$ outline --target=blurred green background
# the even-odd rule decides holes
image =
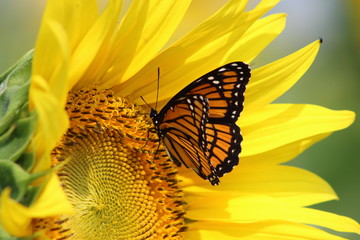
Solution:
[[[345,109],[354,111],[359,114],[360,90],[360,0],[327,0],[284,0],[269,13],[276,13],[283,12],[288,14],[287,28],[253,63],[254,67],[263,65],[293,52],[299,49],[320,37],[324,40],[320,52],[311,68],[295,86],[277,101],[288,103],[311,103],[334,109]],[[342,131],[337,132],[328,138],[315,145],[289,164],[303,167],[319,175],[331,184],[340,197],[340,201],[333,201],[317,205],[317,208],[348,216],[360,222],[360,172],[360,128],[357,120],[352,126]],[[0,72],[4,71],[26,52],[34,47],[37,33],[46,1],[42,0],[25,1],[21,0],[0,0],[0,30],[1,34],[0,55]],[[192,5],[186,17],[187,21],[181,26],[179,32],[173,40],[209,15],[225,2],[224,0],[194,0]],[[351,239],[360,239],[357,235],[344,235]],[[249,1],[252,3],[259,2],[254,0]]]

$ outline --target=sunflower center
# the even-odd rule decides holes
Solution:
[[[60,216],[48,224],[48,235],[53,239],[146,239],[181,239],[181,232],[185,231],[183,216],[185,212],[182,192],[178,189],[176,175],[177,171],[175,166],[166,156],[161,147],[159,153],[155,153],[159,146],[153,133],[148,131],[152,126],[147,113],[124,98],[115,97],[108,91],[89,90],[71,93],[67,105],[67,109],[71,122],[70,127],[53,153],[54,164],[65,162],[59,172],[59,176],[69,201],[74,205],[75,214],[70,216]]]

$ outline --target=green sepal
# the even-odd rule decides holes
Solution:
[[[27,189],[30,182],[30,174],[23,169],[18,165],[13,162],[8,161],[4,160],[0,160],[0,173],[1,177],[0,188],[1,192],[7,187],[11,187],[11,198],[15,200],[20,201],[25,194]]]
[[[31,114],[30,117],[20,119],[11,125],[9,129],[7,129],[1,137],[0,135],[0,160],[6,160],[15,161],[20,158],[22,154],[26,149],[31,139],[31,137],[34,131],[36,118],[35,114]]]
[[[34,165],[35,158],[34,157],[34,153],[28,152],[24,152],[16,162],[18,164],[24,169],[27,171],[30,171]]]
[[[11,198],[28,207],[35,201],[45,185],[45,183],[38,186],[31,185],[35,180],[48,174],[55,169],[50,169],[46,171],[34,174],[29,173],[34,164],[34,153],[30,152],[29,146],[36,124],[36,114],[29,111],[29,90],[31,77],[33,50],[26,54],[15,64],[0,76],[0,174],[1,178],[0,183],[0,193],[8,186],[11,190]],[[22,238],[10,236],[0,224],[0,240],[30,240],[35,238],[38,234]]]
[[[37,198],[40,193],[40,192],[43,188],[43,186],[28,186],[27,190],[24,196],[21,200],[20,203],[24,205],[25,206],[29,207]]]
[[[0,135],[2,135],[15,121],[21,117],[27,116],[29,111],[27,106],[29,101],[29,89],[31,76],[31,72],[33,51],[30,51],[24,56],[13,66],[3,74],[0,77]]]
[[[44,176],[54,169],[50,169],[46,171],[34,174],[31,174],[27,172],[17,164],[13,162],[5,160],[0,160],[0,174],[1,178],[0,187],[0,193],[7,187],[11,187],[11,198],[21,203],[26,206],[30,206],[31,204],[36,198],[43,186],[32,186],[29,184],[38,178]]]

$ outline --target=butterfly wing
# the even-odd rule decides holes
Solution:
[[[192,95],[197,94],[202,95],[208,99],[210,108],[209,113],[209,121],[222,123],[229,122],[236,122],[240,115],[243,109],[244,97],[246,86],[250,78],[250,69],[248,65],[242,62],[234,62],[225,65],[208,73],[191,83],[172,98],[168,104],[170,104],[173,100],[186,95]]]
[[[215,169],[215,175],[218,177],[222,177],[226,173],[230,172],[239,162],[239,155],[241,151],[241,146],[242,136],[240,132],[240,128],[234,123],[206,123],[207,141],[208,157],[211,164]]]
[[[164,142],[171,157],[175,161],[183,163],[185,166],[193,168],[198,175],[209,180],[213,185],[218,183],[218,178],[229,172],[238,164],[242,138],[240,130],[236,123],[243,109],[244,95],[245,89],[250,77],[250,69],[247,64],[240,62],[233,62],[212,71],[199,78],[190,84],[173,97],[161,111],[159,115],[161,132],[163,133]],[[197,119],[194,123],[190,120],[193,109],[199,112],[205,105],[206,100],[209,106],[205,124]],[[191,104],[182,107],[176,106],[186,99],[191,99],[191,96],[197,96],[198,100],[190,100]],[[196,131],[188,130],[193,128],[197,129]],[[173,111],[176,107],[180,111]],[[182,117],[183,112],[187,117]],[[174,123],[171,127],[167,124]],[[190,148],[195,148],[194,153]],[[202,96],[203,101],[198,96]],[[194,108],[194,104],[199,106]]]
[[[250,69],[248,65],[242,62],[234,62],[223,66],[201,77],[184,89],[187,94],[200,94],[206,97],[209,101],[209,116],[206,128],[207,149],[209,149],[209,161],[214,166],[217,177],[220,177],[229,172],[239,163],[239,156],[241,149],[242,136],[239,128],[235,123],[238,119],[243,109],[244,97],[246,86],[250,78]]]
[[[172,106],[161,116],[162,120],[159,126],[159,131],[168,154],[174,162],[178,164],[183,163],[186,167],[191,168],[200,176],[204,179],[208,179],[213,184],[217,184],[218,180],[213,167],[209,162],[207,154],[206,127],[209,111],[209,107],[208,100],[201,95],[188,95],[174,101]],[[214,176],[214,178],[209,178],[209,176]]]

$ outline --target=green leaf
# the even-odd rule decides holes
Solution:
[[[44,186],[28,186],[27,190],[25,194],[21,200],[20,203],[24,205],[29,207],[37,198]]]
[[[24,114],[28,113],[28,108],[29,90],[31,75],[32,59],[33,51],[31,51],[23,57],[12,67],[3,74],[1,75],[0,80],[0,135],[6,131],[16,120]]]
[[[31,72],[33,51],[30,51],[0,77],[0,160],[6,160],[15,161],[20,158],[27,147],[35,128],[35,113],[31,114],[28,109],[29,99],[29,89],[31,76]],[[33,164],[31,158],[22,157],[22,163],[25,169],[29,169]]]
[[[35,128],[36,118],[35,113],[31,113],[28,108],[29,104],[29,90],[31,77],[32,61],[33,51],[30,51],[9,69],[0,76],[0,174],[1,178],[0,183],[0,192],[7,187],[11,187],[11,198],[26,206],[30,206],[37,197],[43,186],[31,186],[30,184],[36,179],[50,172],[50,170],[35,174],[31,174],[27,172],[31,169],[34,163],[34,157],[33,153],[25,152],[28,148],[29,143]],[[8,234],[0,224],[0,240],[28,240],[33,239],[36,235],[20,238],[14,237]]]
[[[28,173],[24,170],[18,165],[16,163],[4,160],[0,160],[0,177],[1,175],[0,189],[1,193],[6,187],[11,187],[11,198],[18,201],[22,199],[25,194],[29,184],[32,179],[30,178],[30,174]]]
[[[34,165],[34,154],[29,152],[30,153],[25,152],[27,153],[23,153],[20,157],[16,162],[18,164],[24,169],[27,171],[30,171]]]
[[[12,124],[8,130],[0,137],[0,160],[5,160],[16,161],[26,149],[28,144],[29,143],[35,127],[35,116],[33,113],[30,117],[21,119]]]
[[[5,160],[0,160],[0,174],[1,178],[0,185],[0,193],[7,187],[11,187],[11,198],[21,203],[26,206],[29,206],[36,198],[38,194],[44,186],[43,185],[37,186],[32,186],[29,184],[40,177],[44,176],[52,171],[52,169],[34,174],[30,174],[23,169],[17,164],[13,162]]]

